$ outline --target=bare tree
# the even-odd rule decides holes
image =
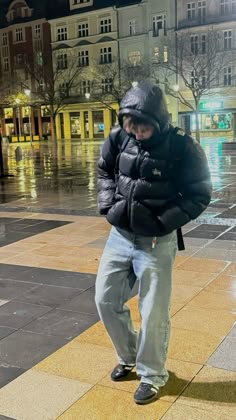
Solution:
[[[220,37],[218,32],[214,30],[209,30],[208,32],[200,33],[184,32],[177,33],[176,38],[171,36],[167,42],[168,58],[167,62],[160,61],[157,65],[164,84],[166,93],[176,98],[195,113],[196,119],[196,139],[200,142],[199,111],[199,107],[200,101],[204,95],[215,95],[223,86],[228,84],[223,77],[223,69],[232,65],[233,61],[233,57],[230,50],[227,49],[227,44],[223,45],[223,41]]]
[[[27,69],[30,74],[32,84],[31,97],[32,102],[46,106],[50,115],[52,140],[56,140],[56,118],[57,116],[69,102],[69,98],[73,95],[76,95],[80,81],[81,69],[78,65],[78,62],[76,57],[63,52],[53,52],[53,64],[51,57],[52,56],[44,57],[43,62],[37,61],[33,63],[28,63]]]
[[[133,83],[136,83],[143,79],[147,78],[150,74],[149,65],[141,62],[136,65],[132,65],[128,62],[124,61],[116,60],[111,63],[101,65],[97,64],[94,65],[92,70],[93,80],[95,80],[92,85],[91,97],[100,102],[105,106],[112,111],[116,111],[113,107],[113,103],[120,104],[121,100],[127,91],[131,87]]]

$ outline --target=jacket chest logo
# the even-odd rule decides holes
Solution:
[[[152,171],[153,175],[157,176],[161,176],[161,171],[156,168],[155,167]]]

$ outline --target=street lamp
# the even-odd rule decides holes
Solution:
[[[30,137],[30,141],[32,145],[32,131],[31,116],[31,107],[29,103],[29,123]],[[31,92],[31,90],[27,88],[27,89],[24,90],[25,95],[29,98],[30,98]]]
[[[179,85],[175,84],[173,87],[173,91],[175,92],[179,92]]]
[[[86,99],[88,99],[89,101],[91,94],[88,92],[86,92],[85,95]]]
[[[22,134],[21,132],[21,128],[20,113],[20,106],[19,106],[21,102],[21,99],[20,98],[16,98],[15,101],[17,105],[18,120],[19,134],[20,138]]]
[[[137,87],[138,83],[137,81],[133,81],[132,83],[132,87],[135,87],[133,88]]]

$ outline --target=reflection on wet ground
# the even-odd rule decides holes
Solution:
[[[1,209],[7,210],[11,209],[53,212],[57,213],[96,214],[96,163],[101,151],[103,141],[70,141],[59,141],[56,146],[49,142],[43,142],[31,144],[13,144],[4,146],[5,165],[8,172],[15,176],[1,179]],[[232,208],[236,202],[236,151],[222,151],[222,144],[225,138],[207,138],[202,140],[202,145],[208,157],[214,189],[212,203],[208,210],[209,216],[216,217],[223,212],[231,208],[228,218],[236,216],[236,207]]]

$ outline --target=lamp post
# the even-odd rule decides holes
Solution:
[[[31,118],[31,114],[32,108],[31,110],[31,106],[29,103],[29,122],[30,138],[30,142],[32,146],[32,127]],[[29,98],[30,98],[31,92],[31,90],[29,89],[25,89],[24,91],[26,96]]]
[[[17,105],[18,122],[19,132],[19,134],[20,138],[22,134],[21,132],[21,128],[20,113],[20,106],[19,106],[21,102],[21,99],[20,98],[16,98],[15,101]]]

